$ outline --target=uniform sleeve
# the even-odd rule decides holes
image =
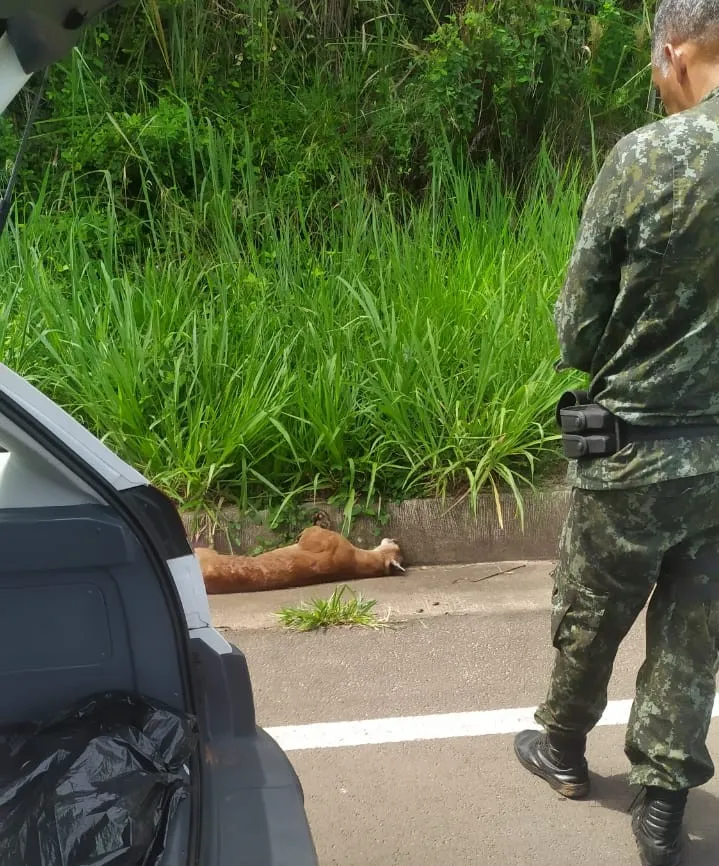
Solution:
[[[588,196],[563,287],[556,305],[554,318],[562,357],[555,367],[559,370],[572,368],[587,373],[592,373],[592,362],[610,316],[620,287],[625,231],[622,221],[623,207],[627,186],[617,147],[608,156]]]

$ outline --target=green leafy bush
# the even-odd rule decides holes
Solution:
[[[107,170],[119,200],[136,206],[142,165],[153,164],[163,184],[191,197],[196,192],[195,154],[181,152],[187,105],[198,130],[208,121],[238,139],[247,135],[258,175],[303,190],[305,200],[332,187],[343,165],[363,174],[370,189],[426,189],[432,164],[447,151],[477,163],[493,158],[511,172],[525,165],[549,135],[565,154],[594,145],[602,149],[629,128],[647,119],[649,8],[637,3],[536,0],[474,0],[461,10],[381,0],[355,5],[339,0],[314,6],[289,0],[235,0],[229,5],[207,5],[196,0],[147,0],[146,5],[113,11],[105,24],[86,36],[80,51],[51,77],[48,111],[30,154],[25,176],[29,188],[37,188],[49,163],[54,167],[53,184],[69,169],[80,192],[93,189],[92,171]],[[238,166],[232,182],[242,181],[244,168]],[[171,178],[162,167],[171,165],[175,174]]]

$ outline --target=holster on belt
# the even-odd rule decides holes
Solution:
[[[562,443],[565,456],[571,459],[576,459],[607,456],[614,454],[621,449],[620,420],[601,405],[589,402],[588,391],[566,391],[561,397],[557,405],[556,419],[562,433]]]

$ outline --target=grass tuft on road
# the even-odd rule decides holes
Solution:
[[[284,607],[277,615],[281,622],[286,628],[296,631],[304,632],[340,626],[356,626],[376,629],[383,625],[374,611],[376,600],[365,599],[359,594],[355,594],[347,585],[336,588],[328,599],[314,599],[308,604],[304,603],[297,607]],[[345,593],[349,593],[351,598],[344,598]]]

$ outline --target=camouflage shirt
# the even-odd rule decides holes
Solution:
[[[622,139],[609,154],[587,199],[564,286],[554,312],[561,352],[558,370],[572,368],[588,374],[590,398],[631,424],[668,426],[719,423],[719,87],[693,108],[645,126]],[[719,426],[716,435],[631,443],[611,457],[569,462],[569,482],[584,488],[630,487],[719,471]]]

